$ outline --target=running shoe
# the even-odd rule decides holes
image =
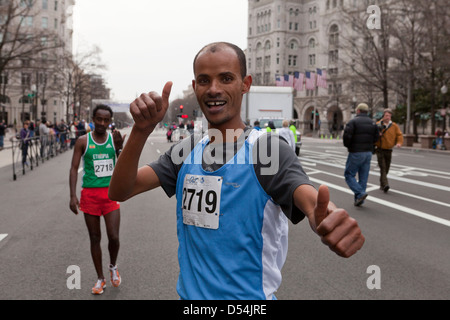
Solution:
[[[111,278],[111,283],[113,287],[118,287],[121,283],[121,278],[118,271],[117,265],[114,266],[110,264],[109,267]]]
[[[92,289],[92,294],[96,295],[100,295],[103,294],[104,290],[102,290],[106,287],[106,283],[105,279],[100,279],[96,282],[95,286]]]

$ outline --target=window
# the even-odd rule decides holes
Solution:
[[[33,17],[29,16],[22,16],[21,19],[21,25],[25,27],[32,27],[33,25]]]
[[[48,27],[48,18],[46,17],[42,17],[42,28],[47,29]]]
[[[47,10],[48,8],[48,0],[42,0],[42,9]]]
[[[332,46],[332,45],[337,46],[339,45],[339,29],[337,25],[332,25],[330,29],[329,38],[329,45]]]
[[[20,7],[26,7],[31,8],[33,5],[33,0],[21,0],[20,3]]]
[[[30,86],[31,84],[31,74],[27,73],[22,73],[21,76],[21,84],[26,86]]]
[[[333,50],[329,51],[329,62],[332,63],[337,63],[339,59],[339,51],[337,50]]]
[[[297,66],[297,56],[295,55],[289,55],[288,58],[288,66],[292,66],[293,67]]]
[[[292,40],[289,44],[289,48],[292,50],[297,50],[299,46],[297,42],[298,41]]]
[[[260,57],[258,58],[256,58],[256,66],[257,68],[261,68],[262,66],[262,58]]]
[[[8,75],[7,73],[3,73],[0,77],[0,84],[8,84]]]

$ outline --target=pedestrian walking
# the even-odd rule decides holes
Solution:
[[[377,159],[380,170],[380,189],[387,193],[390,188],[388,178],[387,178],[392,160],[392,153],[394,147],[400,148],[403,144],[403,135],[398,125],[391,120],[393,114],[392,110],[388,108],[384,110],[383,118],[376,124],[379,126],[381,136],[379,140],[376,144],[376,151]]]
[[[68,150],[67,149],[67,137],[68,127],[65,122],[64,119],[61,119],[61,121],[59,125],[58,124],[59,137],[59,141],[61,146],[61,150],[64,151]]]
[[[0,121],[0,150],[1,152],[4,148],[4,138],[6,133],[7,127],[4,121]]]
[[[70,124],[69,129],[69,135],[70,145],[70,149],[73,149],[74,146],[78,136],[77,131],[77,125],[76,121],[74,121]]]
[[[138,169],[140,154],[149,136],[163,119],[168,109],[172,82],[166,82],[161,96],[157,92],[144,93],[130,104],[130,111],[135,122],[128,141],[117,163],[111,182],[109,195],[112,200],[124,201],[138,194],[161,186],[169,197],[176,194],[177,206],[177,232],[179,243],[179,275],[177,289],[181,299],[272,299],[281,282],[281,270],[287,254],[288,218],[295,224],[307,217],[312,228],[333,251],[342,256],[349,257],[362,247],[364,239],[356,222],[345,210],[337,208],[329,199],[329,189],[322,185],[318,192],[310,183],[295,154],[286,142],[277,135],[246,127],[240,115],[243,95],[250,90],[252,79],[247,73],[245,55],[237,46],[227,43],[213,43],[201,49],[194,60],[194,73],[193,88],[202,111],[208,121],[208,134],[202,138],[193,137],[185,139],[174,146],[157,161]],[[263,142],[271,147],[272,162],[279,161],[279,165],[266,172],[261,155]],[[214,150],[218,151],[225,143],[225,148],[213,164],[208,161]]]
[[[24,168],[26,164],[27,165],[29,165],[27,160],[29,144],[30,144],[30,135],[29,126],[30,122],[31,121],[27,120],[23,122],[23,128],[21,129],[19,133],[20,139],[20,146],[22,153],[22,164]]]
[[[271,131],[275,132],[276,130],[276,128],[273,121],[271,119],[268,123],[268,126],[266,128],[267,132],[273,132]]]
[[[294,137],[295,144],[296,143],[298,142],[297,138],[298,140],[297,133],[297,129],[295,125],[295,121],[293,120],[292,119],[289,127],[289,128],[292,132]]]
[[[280,128],[277,133],[287,141],[289,145],[293,150],[295,153],[295,140],[294,135],[290,128],[289,127],[289,121],[287,120],[283,120],[282,124],[282,128]]]
[[[172,142],[172,135],[173,131],[172,128],[169,128],[166,134],[167,140],[168,142]]]
[[[39,132],[40,140],[41,144],[40,151],[41,158],[45,158],[47,156],[49,140],[49,129],[47,126],[47,122],[46,118],[42,118],[40,123],[39,126]]]
[[[108,247],[110,258],[109,266],[111,283],[115,287],[120,286],[121,280],[116,264],[120,245],[119,238],[120,216],[120,203],[108,199],[108,189],[116,160],[122,149],[124,137],[116,130],[113,134],[106,132],[113,116],[113,110],[107,105],[98,105],[94,108],[92,119],[95,125],[95,130],[78,138],[75,144],[70,172],[70,208],[73,213],[78,214],[78,209],[83,212],[90,239],[91,253],[98,279],[92,290],[92,294],[102,294],[106,284],[102,266],[102,252],[100,244],[101,235],[100,216],[104,217],[108,239]],[[81,159],[83,159],[84,167],[81,196],[79,201],[76,192],[76,187],[79,167]]]
[[[344,176],[347,184],[354,194],[354,206],[361,206],[368,195],[366,191],[374,145],[379,140],[379,130],[376,124],[368,115],[369,108],[367,104],[363,103],[356,108],[356,117],[348,122],[344,130],[343,142],[349,153],[347,159]],[[358,174],[358,180],[355,178]]]

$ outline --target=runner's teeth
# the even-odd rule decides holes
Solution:
[[[207,105],[210,106],[221,106],[225,104],[225,102],[208,102]]]

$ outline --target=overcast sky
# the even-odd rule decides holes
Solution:
[[[96,45],[102,49],[101,58],[108,68],[104,73],[107,85],[112,91],[111,98],[122,101],[131,102],[142,92],[156,91],[161,92],[166,81],[174,81],[171,100],[181,97],[182,91],[186,89],[193,79],[192,62],[198,50],[210,42],[223,41],[232,42],[245,50],[247,42],[247,23],[248,1],[244,0],[77,0],[74,9],[74,51],[83,51],[83,48]]]

